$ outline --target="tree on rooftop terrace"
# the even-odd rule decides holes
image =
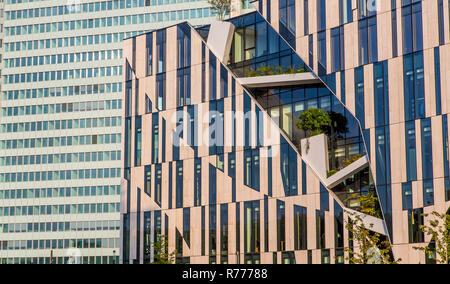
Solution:
[[[214,9],[217,16],[219,20],[224,20],[225,16],[231,12],[231,0],[208,0],[208,2],[212,7]]]
[[[299,116],[299,120],[297,123],[297,127],[302,130],[306,132],[308,137],[314,136],[325,132],[330,124],[331,122],[330,116],[321,109],[314,108],[310,108],[304,112]]]

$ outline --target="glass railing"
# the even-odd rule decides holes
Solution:
[[[229,20],[235,27],[228,65],[238,77],[247,77],[271,75],[284,74],[290,74],[310,71],[306,65],[286,42],[258,13],[251,13],[245,16]]]

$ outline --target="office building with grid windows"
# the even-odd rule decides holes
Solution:
[[[0,263],[114,263],[119,261],[120,235],[119,231],[121,170],[123,156],[121,147],[123,74],[122,59],[122,39],[188,19],[192,25],[204,25],[216,18],[207,1],[189,0],[122,0],[100,1],[78,0],[71,1],[41,0],[6,0],[1,2],[4,19],[2,23],[2,56],[0,150]],[[250,8],[247,0],[242,8]]]

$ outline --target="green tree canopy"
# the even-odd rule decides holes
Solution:
[[[231,0],[208,0],[208,2],[212,7],[214,9],[219,20],[223,20],[227,14],[229,14],[231,11]]]
[[[175,257],[176,251],[173,251],[169,253],[168,246],[168,239],[166,235],[157,235],[157,241],[153,243],[154,255],[154,262],[151,264],[173,264],[175,261]]]
[[[307,132],[307,136],[309,137],[317,135],[326,132],[331,122],[330,116],[321,109],[314,108],[310,108],[304,112],[299,116],[299,120],[297,123],[297,127]]]

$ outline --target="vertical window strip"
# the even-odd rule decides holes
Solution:
[[[442,133],[443,141],[443,151],[444,173],[445,195],[446,201],[450,200],[450,180],[449,159],[449,151],[448,122],[448,118],[447,114],[446,114],[442,116],[442,127],[443,135]]]
[[[435,47],[434,51],[435,75],[435,84],[436,104],[436,115],[441,115],[442,111],[441,104],[441,85],[440,66],[440,49],[439,47]]]
[[[417,179],[416,153],[416,146],[415,125],[415,121],[410,121],[405,123],[405,134],[406,160],[407,180],[409,181],[413,181]]]
[[[355,111],[356,117],[360,122],[363,129],[365,128],[365,101],[364,94],[365,96],[364,89],[364,71],[363,67],[359,67],[355,69]]]

